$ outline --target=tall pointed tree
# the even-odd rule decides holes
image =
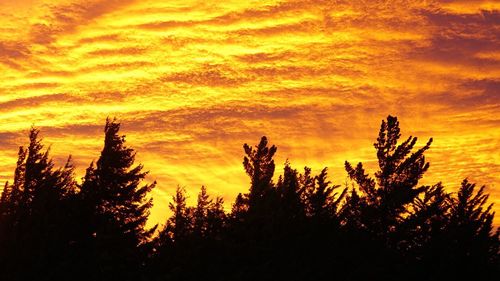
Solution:
[[[117,121],[107,118],[104,130],[105,135],[104,144],[101,154],[95,166],[93,164],[88,168],[81,187],[81,193],[84,209],[89,212],[87,220],[89,224],[85,231],[90,244],[89,248],[94,249],[95,253],[89,253],[87,259],[99,264],[100,271],[93,273],[97,276],[111,276],[116,274],[120,268],[130,268],[140,266],[138,262],[144,254],[141,246],[151,238],[155,228],[149,229],[145,227],[152,204],[152,199],[149,194],[156,184],[141,184],[148,172],[143,172],[143,165],[134,165],[136,155],[134,150],[125,145],[125,136],[119,134],[120,125]]]
[[[413,202],[426,188],[417,184],[429,167],[429,163],[425,161],[424,152],[429,149],[432,139],[427,142],[425,146],[412,153],[418,138],[410,136],[398,146],[398,141],[401,136],[398,119],[389,115],[387,121],[383,119],[377,140],[374,146],[377,152],[379,170],[375,174],[375,180],[366,174],[361,162],[354,168],[349,162],[345,161],[345,167],[349,176],[358,186],[363,195],[359,204],[362,208],[362,224],[379,235],[385,235],[389,232],[394,232],[406,211],[406,207]]]
[[[192,232],[192,209],[187,206],[186,199],[186,193],[183,187],[178,186],[175,194],[172,198],[172,202],[169,204],[169,208],[172,212],[172,216],[168,219],[164,229],[160,235],[163,236],[170,237],[174,242],[178,242],[183,240],[190,236]]]
[[[251,210],[264,203],[269,195],[274,192],[273,188],[274,186],[272,179],[275,169],[275,165],[273,157],[277,150],[276,146],[268,147],[268,139],[263,135],[259,144],[254,148],[245,143],[243,147],[246,155],[244,158],[243,164],[246,172],[251,180],[251,185],[250,192],[248,195],[248,199],[249,209]]]
[[[410,214],[402,225],[404,236],[400,241],[398,245],[398,251],[405,253],[406,258],[411,262],[419,261],[419,271],[423,274],[422,278],[426,279],[435,277],[435,272],[444,272],[449,269],[447,265],[443,263],[443,257],[448,251],[446,246],[448,239],[446,231],[449,224],[450,212],[450,195],[446,193],[442,184],[438,183],[432,186],[426,186],[425,191],[409,206]]]
[[[152,199],[149,195],[150,191],[155,187],[156,183],[140,185],[148,173],[142,171],[143,167],[141,164],[134,166],[135,158],[135,154],[134,150],[125,146],[125,136],[119,135],[120,124],[114,120],[107,119],[104,131],[105,133],[104,147],[95,167],[91,166],[87,171],[81,188],[84,195],[93,200],[96,204],[96,215],[108,215],[112,216],[113,223],[118,227],[120,234],[128,236],[136,246],[150,238],[152,233],[152,229],[145,229],[145,225],[152,205]],[[96,231],[96,235],[101,234]],[[98,231],[103,229],[95,229]]]
[[[284,167],[284,174],[280,176],[276,187],[279,199],[279,207],[281,219],[295,219],[302,218],[305,214],[305,208],[304,203],[302,200],[302,195],[306,189],[300,185],[299,176],[297,170],[293,169],[287,160]]]
[[[212,203],[212,201],[207,193],[207,190],[205,186],[202,186],[197,199],[197,205],[194,210],[193,219],[193,229],[194,235],[201,237],[205,235],[207,231],[207,218],[208,210]]]
[[[49,157],[49,151],[45,150],[39,137],[39,129],[32,128],[29,135],[30,142],[27,149],[20,147],[14,177],[13,185],[6,184],[0,200],[1,217],[2,255],[6,255],[11,264],[7,263],[11,273],[18,278],[34,278],[30,274],[37,274],[37,278],[43,279],[56,273],[58,264],[62,263],[69,246],[71,238],[69,234],[69,220],[70,207],[67,203],[70,197],[76,193],[76,183],[73,176],[73,168],[70,157],[65,166],[56,170],[52,161]]]
[[[447,229],[450,246],[448,250],[451,258],[456,260],[457,270],[465,274],[476,273],[480,269],[491,266],[499,266],[500,236],[500,228],[494,229],[493,224],[494,213],[492,210],[493,204],[487,204],[488,196],[485,192],[485,186],[481,186],[478,190],[475,183],[471,183],[465,178],[461,184],[456,196],[450,197],[450,221]]]
[[[207,236],[213,239],[219,239],[224,229],[226,220],[226,214],[224,210],[224,201],[222,197],[216,197],[214,201],[208,207],[206,219],[207,223],[206,236]]]
[[[314,178],[312,186],[306,190],[306,203],[308,215],[314,218],[321,219],[334,219],[338,222],[340,222],[341,210],[341,201],[344,200],[347,193],[347,188],[345,188],[339,193],[335,191],[341,186],[337,185],[332,185],[328,178],[327,168],[324,168],[319,175]]]

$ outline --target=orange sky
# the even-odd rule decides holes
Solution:
[[[241,164],[243,142],[255,144],[263,134],[278,146],[278,172],[287,157],[297,169],[309,164],[317,173],[322,166],[330,167],[333,182],[345,183],[344,160],[365,162],[373,171],[376,156],[373,147],[381,120],[391,113],[400,117],[403,134],[419,136],[421,146],[431,135],[435,140],[428,154],[431,167],[423,183],[442,182],[453,191],[464,177],[486,185],[500,214],[500,34],[500,1],[374,1],[370,0],[252,1],[232,1],[78,0],[0,0],[0,184],[12,177],[18,146],[27,142],[27,132],[32,123],[39,127],[56,160],[61,162],[69,154],[73,154],[79,178],[92,159],[97,159],[102,143],[102,127],[107,116],[117,116],[122,123],[129,145],[138,150],[138,159],[151,173],[148,180],[158,180],[152,220],[165,221],[167,201],[178,184],[186,186],[193,201],[202,183],[215,195],[223,195],[229,207],[237,193],[247,191],[248,183]]]

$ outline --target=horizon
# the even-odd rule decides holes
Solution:
[[[192,205],[196,203],[197,195],[201,186],[207,187],[208,193],[212,198],[221,196],[224,200],[224,209],[229,213],[238,193],[247,193],[250,182],[241,164],[241,175],[248,181],[231,191],[235,194],[226,194],[213,192],[211,188],[207,184],[203,184],[193,187],[185,186],[178,184],[173,188],[173,192],[166,194],[161,190],[161,183],[157,183],[157,187],[152,191],[153,203],[153,207],[147,224],[149,228],[155,225],[164,226],[168,218],[172,215],[170,210],[167,209],[167,204],[171,202],[177,187],[181,187],[186,188],[187,202]],[[280,146],[268,138],[271,144],[277,146],[276,162],[276,171],[273,177],[273,181],[277,182],[279,177],[283,175],[282,171],[285,166],[285,162],[289,162],[292,167],[303,173],[303,167],[310,167],[313,173],[318,173],[324,168],[328,168],[330,179],[333,184],[337,184],[343,187],[353,188],[355,183],[350,179],[344,167],[345,161],[348,161],[355,164],[362,161],[370,176],[373,177],[377,169],[375,149],[372,147],[373,151],[371,159],[354,158],[359,160],[346,159],[342,164],[335,167],[336,174],[332,168],[327,166],[320,166],[314,167],[306,163],[302,166],[298,166],[294,164],[293,160],[288,157],[280,156]],[[430,162],[430,169],[419,182],[419,186],[428,185],[432,185],[442,181],[433,181],[432,172],[432,162]],[[80,162],[70,154],[65,158],[54,159],[57,167],[63,167],[70,156],[73,164]],[[75,178],[79,183],[83,182],[84,172],[89,166],[81,167],[75,166],[75,170],[80,172],[75,174]],[[148,173],[146,177],[146,182],[150,184],[159,181],[151,175],[157,174],[145,168]],[[52,152],[53,146],[49,143],[45,143],[43,136],[43,131],[39,131],[42,138],[42,143],[47,151]],[[443,185],[447,191],[453,193],[460,185],[461,181],[451,186]],[[493,203],[493,211],[499,210],[500,206],[496,206],[494,198],[489,197],[489,203]],[[495,227],[500,227],[500,218],[495,215],[493,223]],[[133,145],[127,138],[125,132],[121,132],[126,138],[127,147],[134,149]],[[487,193],[492,189],[488,185],[471,181],[479,186],[485,185]],[[99,149],[91,162],[95,163],[99,157],[101,151]],[[422,139],[418,139],[417,145],[417,149],[424,146]],[[157,202],[159,196],[156,194],[161,194],[165,197],[163,202]],[[402,140],[408,137],[404,132],[404,128],[402,128]],[[141,151],[136,151],[137,155],[137,159],[141,159],[140,155]],[[338,178],[343,172],[344,176],[342,181]],[[244,153],[242,148],[240,160],[243,158]],[[136,165],[144,164],[136,160]],[[256,145],[256,143],[246,142],[250,145]],[[471,180],[469,176],[461,180],[466,179]],[[27,147],[25,144],[20,146]],[[37,128],[35,125],[31,128]],[[432,152],[432,143],[430,150]],[[5,185],[4,181],[1,186]],[[30,135],[27,132],[26,136]],[[50,158],[53,155],[49,154]],[[430,161],[427,156],[427,161]]]

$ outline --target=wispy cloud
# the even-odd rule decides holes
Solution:
[[[0,154],[15,160],[16,148],[31,125],[39,126],[56,159],[62,161],[72,152],[80,175],[89,163],[98,156],[101,143],[102,124],[107,116],[116,116],[121,120],[130,145],[139,151],[138,158],[151,171],[150,179],[159,179],[155,220],[162,219],[167,194],[180,184],[196,190],[203,183],[226,197],[228,203],[248,182],[241,168],[241,144],[255,142],[265,133],[279,148],[277,163],[283,163],[287,157],[298,167],[308,164],[316,169],[329,165],[337,183],[346,179],[341,167],[344,160],[365,161],[372,171],[376,163],[372,145],[380,122],[388,113],[401,117],[403,133],[436,138],[430,153],[431,167],[426,182],[442,181],[453,190],[464,176],[488,185],[495,201],[500,203],[498,171],[499,132],[500,52],[500,12],[496,1],[320,1],[316,0],[264,1],[220,1],[100,0],[10,1],[0,8],[0,65],[3,75],[0,85]],[[15,162],[0,165],[0,182],[9,179]]]

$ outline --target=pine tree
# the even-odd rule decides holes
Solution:
[[[70,236],[69,215],[68,203],[69,197],[76,193],[76,184],[73,174],[74,169],[69,158],[65,166],[56,170],[52,161],[49,157],[49,150],[43,151],[43,146],[39,137],[39,130],[32,128],[29,135],[30,143],[26,150],[22,146],[19,150],[13,185],[6,184],[2,194],[0,203],[2,211],[1,217],[2,243],[3,253],[11,263],[7,263],[13,278],[33,278],[35,273],[39,280],[43,280],[59,272],[59,265],[64,262],[64,257],[69,251]],[[22,263],[27,266],[23,268],[20,267]]]
[[[149,214],[149,210],[152,206],[152,198],[147,197],[157,183],[140,185],[148,172],[142,172],[143,166],[140,164],[133,167],[135,160],[135,154],[134,150],[125,146],[125,136],[119,136],[120,124],[113,120],[106,120],[104,148],[95,168],[91,165],[86,174],[85,179],[82,185],[82,192],[96,202],[96,215],[109,215],[113,216],[113,223],[116,224],[121,234],[130,237],[136,246],[150,238],[153,229],[145,230],[145,225]],[[97,231],[96,235],[100,235]]]
[[[141,185],[147,173],[142,171],[143,167],[141,164],[134,166],[135,154],[134,150],[125,146],[125,136],[119,136],[120,124],[114,120],[107,119],[104,130],[105,136],[103,150],[94,168],[93,162],[86,172],[81,188],[81,195],[84,205],[83,209],[90,212],[85,220],[89,223],[84,232],[92,236],[85,238],[90,244],[89,248],[94,249],[95,253],[90,253],[88,258],[97,264],[101,271],[93,274],[104,276],[114,275],[118,273],[119,268],[135,268],[141,265],[136,261],[144,255],[142,247],[152,236],[156,227],[147,230],[145,226],[153,200],[148,195],[157,183]],[[125,276],[122,278],[132,278],[132,276]]]
[[[446,230],[449,224],[450,212],[450,195],[444,189],[442,183],[438,183],[432,186],[426,186],[425,190],[411,205],[410,209],[410,214],[405,220],[402,226],[403,230],[403,234],[398,245],[398,251],[403,252],[409,263],[414,265],[423,279],[427,279],[436,278],[436,272],[446,272],[449,268],[443,261],[448,250],[446,244],[448,240]]]
[[[476,190],[476,184],[471,183],[466,179],[464,179],[458,192],[455,196],[449,198],[450,210],[450,220],[446,230],[448,234],[448,252],[450,260],[455,261],[453,264],[458,274],[471,275],[477,275],[480,270],[490,269],[484,274],[488,275],[491,271],[491,267],[497,266],[498,271],[500,243],[499,237],[500,233],[500,229],[494,230],[493,225],[494,212],[492,210],[493,204],[486,205],[489,196],[484,193],[485,185]]]
[[[250,193],[247,195],[249,208],[250,211],[255,208],[259,208],[262,204],[266,204],[268,199],[274,191],[274,186],[272,179],[275,169],[275,165],[273,157],[277,150],[276,146],[268,147],[268,139],[263,135],[259,144],[254,148],[246,144],[243,145],[246,156],[245,155],[243,163],[246,173],[251,177],[251,184]]]
[[[163,232],[175,242],[178,242],[186,239],[191,236],[192,230],[192,209],[187,206],[186,201],[185,188],[178,186],[175,194],[172,198],[172,202],[168,205],[173,214],[168,220]]]
[[[241,222],[244,218],[248,211],[248,198],[241,193],[239,193],[236,198],[234,203],[233,203],[230,215],[231,219],[235,222]]]
[[[205,186],[202,186],[199,195],[198,193],[197,205],[194,211],[193,218],[193,231],[195,236],[204,237],[207,233],[207,227],[208,229],[207,221],[208,209],[212,204],[212,200],[209,199],[209,195],[207,194],[207,190]]]
[[[429,163],[425,162],[424,152],[429,149],[432,139],[423,147],[414,152],[410,155],[417,141],[417,137],[410,137],[398,145],[398,141],[401,136],[398,119],[389,115],[386,121],[382,121],[381,127],[377,141],[374,145],[377,151],[379,169],[375,174],[375,180],[365,173],[362,162],[354,168],[346,160],[345,167],[350,178],[356,182],[363,195],[360,199],[361,215],[361,224],[377,234],[383,236],[389,236],[388,232],[394,232],[405,215],[407,207],[426,189],[422,186],[418,187],[418,182],[429,167]]]
[[[23,185],[25,169],[25,164],[24,164],[27,154],[27,150],[20,146],[18,154],[18,158],[14,174],[14,182],[12,185],[7,182],[6,183],[3,190],[1,195],[0,202],[2,225],[9,225],[13,227],[16,225],[14,220],[20,211],[19,207],[21,203],[21,198],[22,190],[24,189]],[[4,237],[7,235],[1,235]]]
[[[206,218],[207,223],[206,235],[213,239],[221,239],[221,234],[222,236],[224,230],[226,219],[226,214],[223,207],[224,201],[222,197],[216,197],[214,201],[209,205]]]
[[[343,189],[340,194],[335,192],[341,185],[331,185],[331,182],[327,179],[328,175],[327,168],[324,168],[319,175],[314,178],[311,187],[306,189],[306,194],[307,212],[309,216],[320,220],[333,219],[339,223],[340,223],[342,209],[341,202],[345,199],[347,192],[347,188]]]
[[[297,170],[293,169],[287,160],[284,167],[284,172],[283,176],[280,176],[278,182],[276,186],[279,199],[279,206],[278,206],[281,212],[280,217],[277,219],[284,220],[291,220],[303,218],[305,215],[305,208],[304,204],[302,200],[302,195],[305,189],[306,188],[301,187],[299,181],[299,176]]]

